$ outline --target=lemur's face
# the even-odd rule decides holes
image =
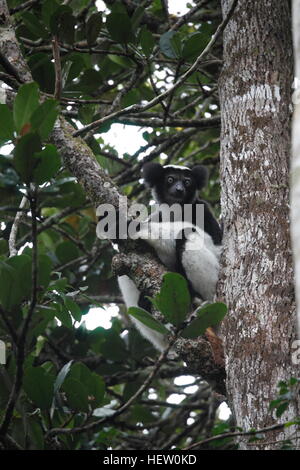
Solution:
[[[162,166],[161,164],[154,162],[148,162],[143,167],[142,173],[144,178],[145,184],[151,188],[153,197],[158,204],[167,203],[165,204],[171,205],[176,203],[183,204],[191,204],[197,199],[197,191],[201,189],[205,186],[207,179],[207,171],[205,167],[201,165],[196,165],[191,169],[185,166],[171,165]]]
[[[182,203],[190,203],[194,200],[196,193],[196,186],[195,181],[192,174],[190,170],[178,170],[180,171],[173,170],[169,170],[165,172],[163,186],[164,200],[167,204]]]

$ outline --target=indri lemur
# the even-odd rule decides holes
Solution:
[[[163,166],[157,163],[146,163],[143,168],[142,173],[146,185],[152,189],[152,194],[156,203],[160,205],[159,210],[141,226],[139,237],[146,240],[156,251],[160,259],[168,270],[182,273],[188,281],[193,294],[204,300],[212,300],[215,292],[219,269],[219,257],[221,248],[222,234],[221,228],[212,213],[208,203],[198,198],[197,194],[199,190],[203,188],[207,182],[208,173],[204,166],[198,165],[190,169],[184,166],[170,165]],[[139,305],[140,293],[135,284],[126,274],[118,278],[119,285],[127,308]],[[151,341],[158,350],[162,351],[167,344],[163,335],[151,329],[132,317],[133,321],[144,337]],[[184,221],[175,219],[164,222],[164,211],[174,204],[190,204],[192,209]],[[197,206],[203,204],[204,212],[204,221],[200,226],[196,219],[197,211]],[[151,226],[151,236],[149,236],[149,222]]]

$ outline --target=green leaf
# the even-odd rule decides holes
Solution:
[[[48,33],[44,25],[39,21],[38,16],[28,11],[25,12],[21,14],[24,23],[30,32],[38,39],[43,38],[45,39],[48,38]]]
[[[146,26],[143,26],[141,30],[140,37],[140,43],[142,50],[146,57],[150,56],[153,50],[155,44],[155,40],[152,34],[147,28]]]
[[[64,365],[57,376],[57,377],[54,384],[54,393],[57,393],[61,387],[61,386],[66,378],[70,371],[71,366],[73,362],[73,359],[66,364]]]
[[[277,408],[278,407],[281,402],[282,404],[282,399],[278,398],[280,399],[273,400],[270,402],[269,407],[271,409]]]
[[[289,381],[289,385],[292,386],[293,386],[299,383],[300,381],[300,379],[293,377],[291,377]]]
[[[145,325],[150,328],[164,335],[170,333],[170,331],[162,324],[151,316],[147,311],[141,308],[137,307],[130,307],[128,310],[128,314],[131,315]]]
[[[282,416],[282,415],[287,409],[289,405],[289,402],[284,402],[282,403],[277,407],[276,412],[276,417],[278,417],[278,418]]]
[[[295,419],[288,422],[284,424],[284,427],[289,427],[294,425],[299,426],[300,426],[300,418],[295,418]]]
[[[160,39],[159,43],[161,51],[169,58],[177,58],[181,57],[181,53],[182,47],[180,38],[178,34],[174,31],[168,31],[161,36]]]
[[[64,241],[57,246],[56,251],[56,255],[61,263],[64,264],[78,257],[79,253],[78,249],[74,243],[70,241]]]
[[[214,326],[221,322],[225,316],[228,310],[226,305],[224,303],[220,302],[215,302],[215,303],[207,305],[198,309],[196,313],[200,319],[209,319],[210,323],[210,326]]]
[[[38,338],[40,335],[44,335],[47,327],[48,327],[49,323],[52,322],[56,314],[56,312],[55,308],[50,307],[46,306],[38,306],[36,310],[35,317],[35,321],[33,327],[30,329],[28,337],[28,342],[34,341],[35,343],[37,337]]]
[[[102,77],[100,72],[93,69],[87,69],[81,74],[79,82],[78,87],[79,88],[81,93],[91,93],[95,90],[96,86],[96,84],[102,81]]]
[[[127,14],[117,12],[113,12],[107,17],[106,22],[106,26],[113,40],[117,42],[122,44],[130,42],[134,40],[134,36],[131,21]]]
[[[54,89],[55,83],[55,73],[54,64],[51,60],[51,56],[47,54],[42,52],[38,52],[38,53],[30,55],[28,59],[28,64],[32,73],[34,80],[38,82],[41,91],[52,94]]]
[[[178,273],[165,273],[160,293],[152,301],[156,307],[160,310],[169,322],[178,327],[185,319],[188,313],[190,307],[191,299],[186,279]]]
[[[61,22],[62,18],[66,15],[72,15],[72,10],[69,6],[65,5],[58,6],[51,15],[49,25],[51,32],[53,35],[57,35],[61,26]]]
[[[91,378],[89,382],[88,390],[90,398],[89,402],[93,409],[97,408],[99,406],[103,403],[105,392],[105,384],[103,378],[96,373],[94,372],[92,373],[91,374]]]
[[[61,41],[71,45],[74,43],[75,39],[75,33],[76,19],[72,14],[68,13],[64,13],[59,17],[58,30],[58,34],[59,38]]]
[[[32,290],[32,258],[26,254],[21,254],[7,259],[5,263],[0,263],[0,302],[4,308],[11,309],[13,306],[21,304],[22,301],[30,299]],[[39,255],[38,258],[37,268],[38,274],[38,285],[44,288],[48,286],[50,280],[50,276],[52,268],[52,263],[49,257],[45,255]]]
[[[7,260],[7,264],[14,268],[16,273],[15,276],[15,282],[13,288],[13,292],[12,301],[10,307],[20,304],[22,300],[31,298],[32,288],[32,257],[25,254],[21,254],[12,257]]]
[[[42,254],[38,256],[38,277],[37,281],[39,286],[43,287],[43,290],[47,288],[50,282],[51,273],[52,269],[52,262],[50,258],[46,255]]]
[[[22,85],[19,90],[15,99],[13,109],[13,113],[16,130],[20,134],[25,124],[29,124],[31,116],[36,109],[38,108],[39,104],[39,94],[38,87],[37,83],[33,82],[31,83]]]
[[[26,419],[26,426],[28,426],[28,440],[33,443],[32,446],[35,450],[44,450],[45,446],[45,444],[44,433],[38,416],[34,415],[35,416],[27,416]]]
[[[0,262],[0,302],[3,308],[10,310],[15,306],[20,304],[25,299],[29,299],[31,295],[31,257],[27,255],[23,254],[21,255],[13,256],[4,262]]]
[[[9,248],[8,247],[8,241],[3,238],[0,238],[0,255],[6,254],[7,253]]]
[[[37,132],[42,140],[46,140],[53,128],[54,124],[59,112],[58,107],[58,101],[50,99],[42,103],[33,113],[30,120],[31,124],[32,130]]]
[[[36,166],[33,171],[33,179],[36,183],[41,184],[50,180],[56,174],[59,169],[61,165],[60,155],[59,155],[55,146],[51,144],[47,144],[42,151],[35,154],[35,158],[38,160]]]
[[[171,45],[176,56],[178,58],[182,57],[182,43],[179,34],[174,34],[174,36],[170,39]]]
[[[227,308],[225,304],[220,302],[218,303],[211,304],[197,310],[197,316],[199,317],[192,321],[188,327],[183,330],[181,336],[185,338],[195,338],[198,336],[203,335],[208,327],[214,326],[221,322],[227,312]]]
[[[78,117],[80,121],[84,124],[89,124],[93,119],[93,117],[95,113],[95,106],[94,104],[90,104],[90,105],[81,106],[78,112]]]
[[[145,11],[144,7],[140,6],[137,6],[137,9],[136,7],[133,14],[131,17],[132,28],[135,32],[139,26]]]
[[[70,373],[69,378],[76,380],[84,384],[87,390],[88,396],[92,406],[94,408],[98,406],[102,403],[104,396],[105,389],[104,384],[102,377],[97,374],[93,372],[83,363],[78,362],[72,365]]]
[[[64,305],[58,303],[56,304],[55,305],[56,309],[56,313],[55,315],[60,322],[66,327],[68,328],[72,328],[73,326],[72,318],[71,317],[68,311]]]
[[[13,114],[6,104],[0,104],[0,141],[7,142],[5,141],[12,140],[14,136],[14,127]]]
[[[122,398],[124,402],[127,402],[137,391],[141,386],[142,384],[141,380],[134,380],[136,381],[131,381],[126,383],[124,388],[123,391]]]
[[[82,313],[80,308],[70,297],[66,296],[64,298],[64,302],[66,307],[76,321],[80,322],[81,321]]]
[[[71,378],[74,379],[81,381],[82,383],[86,383],[90,380],[91,372],[89,368],[84,364],[79,362],[77,362],[72,365],[70,375]]]
[[[29,183],[32,179],[34,169],[39,164],[38,159],[35,158],[35,153],[40,152],[42,149],[41,140],[37,134],[28,133],[21,138],[18,142],[15,148],[14,157],[14,165],[17,171],[22,179],[25,183]]]
[[[44,23],[49,27],[50,27],[50,20],[52,16],[59,7],[60,6],[57,2],[56,0],[45,0],[42,2],[41,9],[41,15]]]
[[[67,278],[61,278],[51,282],[49,287],[48,290],[50,291],[55,290],[60,292],[64,292],[66,289],[68,282]]]
[[[143,424],[152,423],[156,420],[156,416],[152,413],[150,408],[143,406],[144,405],[135,404],[131,409],[131,414],[132,418],[131,418],[135,423],[139,423],[142,422]]]
[[[94,44],[96,41],[101,30],[102,26],[102,15],[101,11],[96,13],[92,14],[89,18],[86,24],[86,34],[87,42],[90,46]]]
[[[67,402],[70,408],[75,411],[88,412],[89,408],[88,403],[88,393],[87,389],[83,383],[78,380],[68,377],[64,382],[62,386],[67,398]]]
[[[125,343],[121,336],[117,332],[112,329],[104,331],[104,341],[100,345],[100,350],[104,357],[112,361],[121,361],[125,358],[123,357],[128,354]]]
[[[28,396],[35,404],[35,405],[43,410],[48,409],[51,407],[54,391],[54,377],[45,371],[44,367],[31,367],[25,370],[24,381],[23,386],[25,391]]]
[[[16,285],[17,274],[15,269],[10,266],[6,263],[0,261],[0,303],[5,310],[9,310],[14,303],[14,285]]]
[[[193,59],[197,57],[203,50],[207,44],[208,42],[202,33],[197,32],[189,36],[185,42],[184,43],[182,52],[182,56],[186,59]]]
[[[108,56],[109,60],[116,64],[125,69],[128,69],[132,64],[131,60],[125,57],[119,56],[118,56],[117,52],[116,54],[110,53],[112,54],[108,54]]]

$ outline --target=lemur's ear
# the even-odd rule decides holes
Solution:
[[[208,180],[208,171],[206,167],[202,165],[198,165],[194,167],[191,170],[194,177],[195,177],[195,181],[197,186],[197,189],[202,189],[207,184]]]
[[[147,162],[149,163],[145,163],[142,169],[142,177],[144,178],[145,184],[149,186],[150,187],[152,187],[159,182],[163,175],[163,167],[161,164],[153,162]]]

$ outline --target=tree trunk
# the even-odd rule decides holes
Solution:
[[[295,68],[295,91],[293,95],[294,112],[293,121],[292,144],[293,149],[291,175],[291,234],[293,249],[295,272],[295,289],[297,305],[298,333],[298,337],[300,334],[300,0],[293,0],[293,32],[294,46]]]
[[[219,84],[222,119],[221,148],[222,213],[225,231],[224,240],[223,269],[219,286],[219,297],[229,306],[229,313],[222,326],[222,336],[224,340],[228,395],[237,425],[245,430],[262,428],[275,423],[274,414],[269,408],[270,401],[276,398],[278,382],[299,375],[299,367],[292,364],[292,343],[296,338],[292,261],[289,231],[289,179],[291,92],[293,66],[290,11],[288,1],[266,0],[240,1],[224,33],[224,64]],[[270,433],[258,448],[278,448],[278,444],[271,444],[274,440],[288,437],[283,432],[279,434]],[[293,402],[282,416],[282,422],[297,416],[299,403]],[[223,16],[228,10],[232,1],[222,0]],[[242,446],[247,449],[246,439]]]

